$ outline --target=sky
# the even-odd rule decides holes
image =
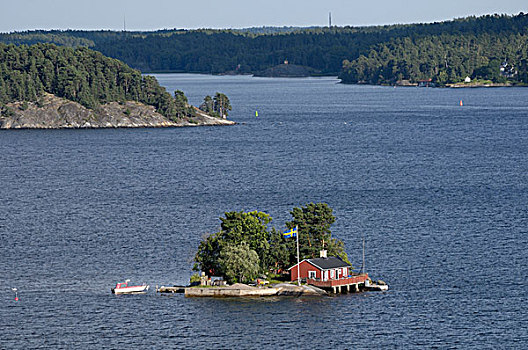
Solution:
[[[268,26],[328,26],[328,15],[331,11],[333,25],[343,26],[347,25],[356,26],[431,22],[476,15],[499,13],[508,14],[528,13],[528,0],[522,0],[336,0],[260,0],[127,0],[0,0],[0,32],[7,32],[40,29],[55,29],[122,30],[126,19],[126,30],[150,30],[180,28],[186,29],[203,28],[238,28]]]

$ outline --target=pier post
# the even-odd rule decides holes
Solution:
[[[347,286],[347,293],[350,293],[350,284],[347,284],[346,288]]]
[[[333,293],[336,294],[336,287],[335,286],[331,288],[333,288]]]

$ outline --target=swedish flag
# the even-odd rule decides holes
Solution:
[[[289,238],[296,237],[297,235],[298,230],[297,227],[296,227],[282,233],[284,238]]]

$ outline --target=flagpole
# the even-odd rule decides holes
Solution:
[[[300,270],[299,253],[299,233],[298,228],[296,225],[296,229],[297,247],[297,268],[298,286],[300,286],[301,285],[300,280]]]
[[[363,236],[363,253],[362,270],[363,275],[365,272],[365,239]]]

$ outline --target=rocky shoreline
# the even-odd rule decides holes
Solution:
[[[446,87],[451,88],[476,88],[495,87],[513,87],[517,86],[511,83],[455,83],[453,84],[446,84]]]
[[[75,102],[61,98],[51,94],[44,94],[38,103],[28,102],[18,102],[6,104],[8,108],[0,116],[0,129],[76,129],[99,128],[144,128],[167,127],[205,126],[220,125],[233,125],[235,122],[220,118],[212,117],[195,107],[196,116],[175,122],[156,112],[155,108],[135,101],[128,101],[123,103],[113,102],[102,105],[93,110],[85,107]]]
[[[174,287],[156,286],[156,293],[182,293],[187,297],[258,297],[281,296],[324,296],[329,294],[322,289],[308,285],[299,286],[288,283],[282,283],[265,287],[255,287],[239,283],[234,284],[234,285],[222,287],[180,287],[176,286]]]

